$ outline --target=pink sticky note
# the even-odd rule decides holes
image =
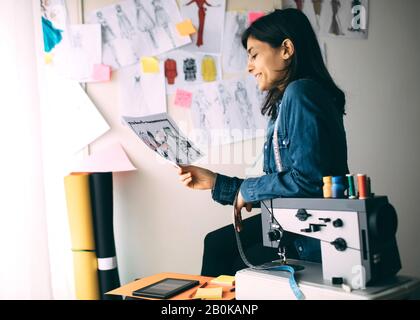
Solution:
[[[174,105],[182,107],[186,108],[190,108],[192,101],[192,93],[181,89],[177,89],[175,99]]]
[[[95,64],[93,70],[93,72],[92,77],[94,81],[103,82],[110,81],[111,77],[111,67],[106,65],[100,64]]]
[[[265,15],[265,13],[263,12],[256,12],[252,11],[248,13],[248,20],[249,24],[251,24],[255,21],[261,17]]]
[[[80,172],[89,173],[112,172],[119,172],[132,171],[137,170],[130,161],[121,145],[117,142],[106,147],[93,152],[90,156],[87,157],[78,163],[72,166],[71,172],[76,173]]]

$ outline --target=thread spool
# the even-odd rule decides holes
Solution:
[[[346,177],[347,177],[348,193],[348,198],[351,199],[355,199],[357,198],[355,188],[354,177],[355,176],[351,174],[347,174]]]
[[[325,176],[327,177],[323,177],[323,184],[324,182],[323,189],[323,194],[324,198],[332,198],[332,176]]]
[[[358,183],[359,199],[366,199],[368,198],[367,187],[367,176],[364,174],[358,174],[357,177]]]
[[[346,189],[344,177],[342,176],[336,176],[332,177],[332,197],[335,198],[345,198],[345,197],[344,193]]]

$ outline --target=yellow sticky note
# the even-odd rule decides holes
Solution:
[[[191,19],[188,19],[176,25],[177,30],[181,36],[188,36],[188,35],[196,33],[196,30],[192,23]]]
[[[53,61],[53,55],[50,53],[45,53],[44,58],[45,64],[51,64]]]
[[[143,57],[141,58],[141,62],[142,68],[144,73],[159,73],[159,62],[156,58],[152,57]]]
[[[211,280],[210,283],[212,284],[225,285],[230,286],[234,285],[235,281],[235,277],[234,276],[222,275],[218,277]]]
[[[222,287],[218,287],[216,288],[198,288],[194,298],[207,299],[222,299],[223,291]]]

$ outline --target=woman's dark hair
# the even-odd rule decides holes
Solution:
[[[345,96],[342,90],[338,88],[328,71],[324,63],[318,41],[314,31],[306,15],[296,9],[288,9],[280,10],[278,9],[271,13],[260,18],[250,25],[244,32],[242,36],[242,44],[246,50],[249,36],[268,44],[273,48],[279,48],[283,43],[287,39],[291,40],[294,46],[295,51],[287,70],[284,78],[279,81],[277,85],[284,88],[282,91],[277,88],[270,89],[264,102],[261,111],[263,115],[267,114],[272,117],[276,117],[276,102],[282,98],[285,89],[290,82],[303,78],[315,80],[326,88],[332,95],[335,101],[336,106],[341,114],[345,114]]]

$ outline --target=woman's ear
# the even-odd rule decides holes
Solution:
[[[289,39],[285,39],[282,44],[281,48],[282,48],[281,52],[283,60],[288,60],[293,56],[295,51],[293,42]]]

